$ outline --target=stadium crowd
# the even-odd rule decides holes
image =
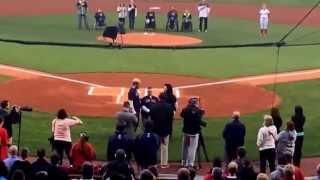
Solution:
[[[42,148],[37,149],[37,158],[30,161],[28,149],[24,148],[19,152],[18,147],[12,144],[12,124],[17,121],[13,119],[19,118],[19,107],[9,108],[9,101],[2,101],[0,111],[0,180],[29,180],[61,180],[74,178],[83,179],[98,179],[127,180],[132,179],[151,180],[159,178],[159,169],[169,168],[168,155],[170,140],[172,133],[174,116],[176,112],[176,105],[177,99],[174,93],[174,89],[171,84],[165,84],[163,91],[158,97],[153,95],[152,87],[147,88],[146,96],[141,98],[139,89],[141,83],[139,79],[134,79],[128,94],[128,101],[123,103],[123,110],[116,115],[117,121],[114,133],[108,139],[106,153],[107,163],[103,165],[96,163],[96,155],[94,147],[89,141],[89,135],[85,132],[80,133],[79,139],[72,144],[71,133],[71,128],[83,122],[77,117],[70,117],[65,109],[58,110],[56,118],[52,122],[52,135],[49,139],[53,149],[49,162],[46,158],[46,151]],[[301,106],[295,106],[293,117],[286,123],[286,128],[281,128],[284,124],[278,108],[272,108],[270,115],[264,116],[262,125],[258,132],[256,145],[260,155],[260,169],[254,168],[253,163],[248,157],[245,147],[246,126],[242,123],[239,111],[233,112],[231,121],[226,124],[222,132],[222,136],[225,142],[225,156],[223,161],[220,157],[214,157],[211,169],[202,179],[209,180],[304,180],[304,175],[299,167],[301,161],[304,132],[305,117]],[[199,140],[201,136],[201,129],[207,125],[202,118],[205,113],[201,106],[198,98],[192,97],[180,113],[183,125],[182,132],[181,168],[177,172],[177,180],[193,180],[196,176],[197,165],[195,165],[196,153],[199,149]],[[316,169],[320,180],[320,164]],[[62,161],[65,153],[69,163]]]

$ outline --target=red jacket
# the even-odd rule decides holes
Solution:
[[[71,150],[71,154],[70,155],[73,162],[73,164],[75,167],[76,168],[81,168],[82,164],[87,161],[93,161],[96,157],[96,153],[93,147],[90,143],[84,142],[84,143],[79,141],[75,144],[74,144]]]

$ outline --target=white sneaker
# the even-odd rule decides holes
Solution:
[[[206,30],[203,32],[207,32],[207,30]]]
[[[199,32],[201,32],[200,28],[198,31]]]

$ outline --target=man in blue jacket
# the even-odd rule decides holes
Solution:
[[[134,152],[137,163],[142,169],[145,169],[149,167],[157,164],[157,154],[160,144],[159,138],[158,135],[152,132],[153,125],[152,121],[146,121],[144,125],[145,129],[144,133],[136,137],[135,144],[134,143],[135,148],[135,152]]]
[[[240,112],[236,111],[234,111],[232,117],[232,121],[227,124],[226,125],[223,131],[223,137],[225,141],[225,148],[226,162],[230,162],[236,159],[237,157],[237,149],[242,146],[244,146],[245,137],[246,133],[246,129],[244,124],[240,121]]]

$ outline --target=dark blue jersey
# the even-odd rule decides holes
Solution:
[[[141,103],[139,93],[137,88],[133,87],[131,87],[128,93],[128,99],[129,101],[133,101],[133,105],[136,112],[139,113],[141,107]]]

